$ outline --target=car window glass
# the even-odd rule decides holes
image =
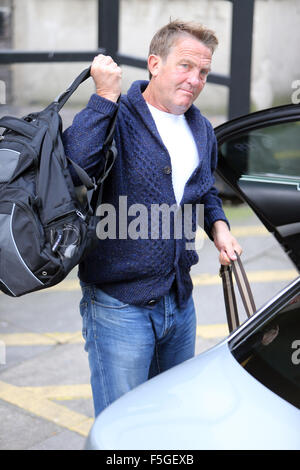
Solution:
[[[286,177],[300,181],[300,121],[269,126],[247,132],[231,138],[221,145],[220,150],[221,155],[225,158],[227,163],[238,178],[242,176],[261,176]]]
[[[271,319],[256,330],[254,334],[250,335],[235,348],[232,352],[235,357],[245,369],[258,380],[274,392],[295,406],[300,409],[300,291],[294,298]]]

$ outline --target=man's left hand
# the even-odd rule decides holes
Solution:
[[[236,252],[239,256],[242,252],[242,249],[238,242],[232,235],[229,229],[227,223],[221,220],[217,220],[214,224],[212,228],[212,234],[215,246],[220,252],[219,256],[219,260],[222,265],[230,265],[231,261],[236,260]]]

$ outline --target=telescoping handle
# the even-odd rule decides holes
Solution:
[[[232,271],[233,271],[239,291],[247,316],[249,317],[256,311],[256,307],[250,285],[239,255],[236,252],[237,260],[232,262],[233,263],[229,266],[222,265],[220,269],[220,274],[222,281],[225,305],[225,306],[229,331],[230,333],[240,325],[238,312],[232,276]]]

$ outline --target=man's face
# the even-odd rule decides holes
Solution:
[[[199,95],[203,88],[206,82],[207,76],[211,68],[212,54],[211,50],[201,42],[191,36],[183,36],[178,38],[165,59],[154,55],[149,57],[149,67],[152,77],[151,81],[153,85],[151,95],[152,104],[163,111],[175,114],[182,114],[188,109]]]

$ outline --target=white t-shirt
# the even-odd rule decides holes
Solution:
[[[162,111],[147,103],[161,138],[169,153],[172,167],[172,182],[177,203],[179,205],[183,196],[185,184],[199,163],[199,158],[197,148],[191,130],[186,121],[184,114],[180,115],[176,115]]]

